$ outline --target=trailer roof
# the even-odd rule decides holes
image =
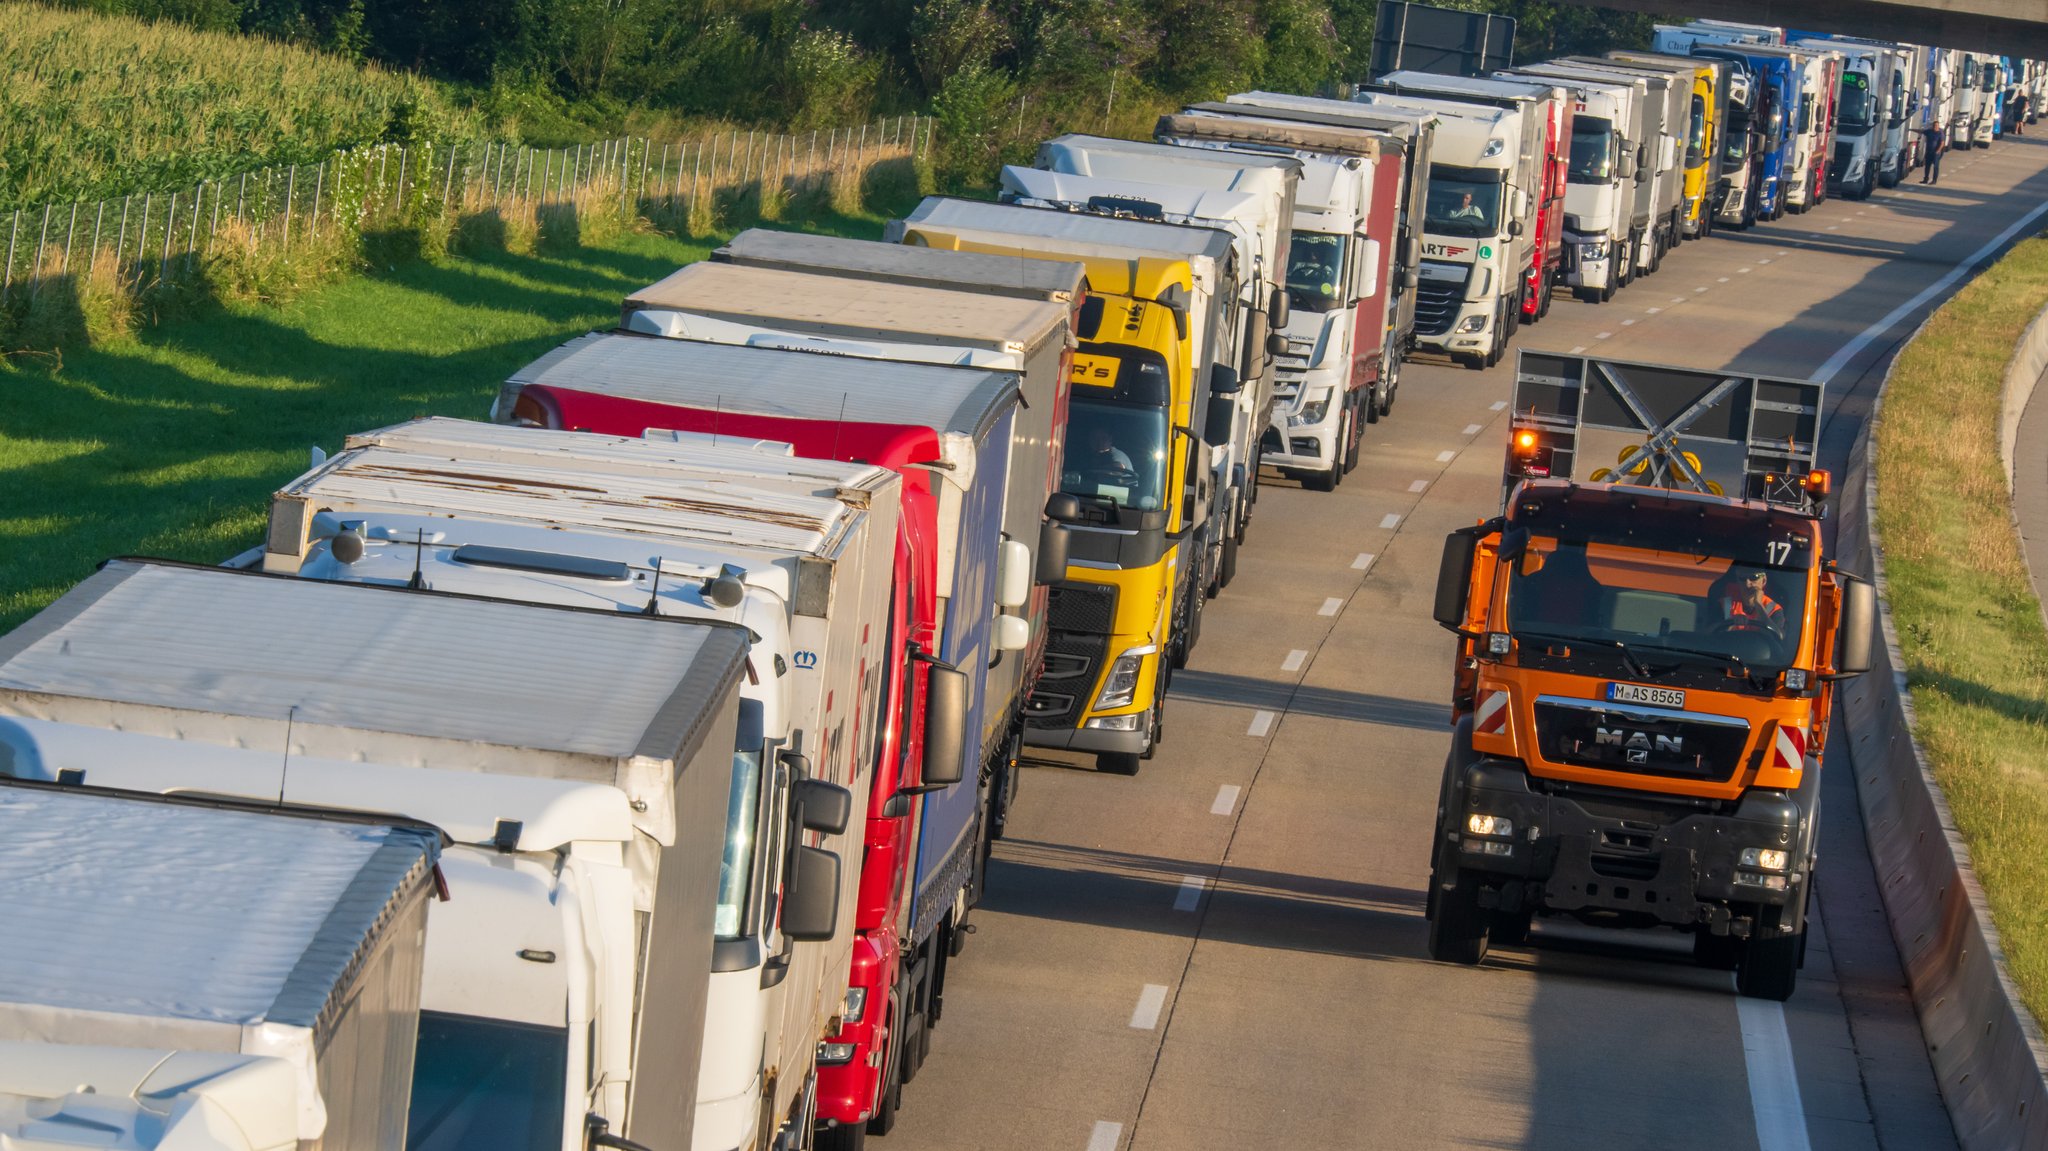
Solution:
[[[1163,115],[1155,127],[1155,135],[1293,148],[1301,151],[1372,157],[1384,150],[1392,151],[1405,150],[1405,141],[1380,129],[1351,125],[1290,122],[1262,114],[1260,109],[1232,105],[1204,106],[1204,110]],[[1225,108],[1229,111],[1210,111],[1211,107]],[[1310,178],[1305,167],[1304,184]]]
[[[518,371],[508,380],[507,391],[539,385],[687,407],[805,420],[834,420],[930,428],[937,432],[979,438],[1019,399],[1019,378],[1015,372],[879,360],[809,352],[747,347],[619,333],[593,333],[571,340]],[[500,399],[501,410],[510,411],[509,402]]]
[[[1151,182],[1115,176],[1083,175],[1006,165],[999,176],[1004,192],[1022,198],[1041,200],[1060,205],[1076,205],[1075,210],[1086,210],[1098,196],[1150,202],[1168,215],[1204,220],[1241,220],[1258,214],[1262,206],[1258,198],[1246,193],[1194,186]],[[1287,156],[1298,167],[1299,161]]]
[[[617,783],[622,772],[690,756],[739,671],[747,648],[744,628],[701,621],[546,607],[360,584],[301,579],[145,560],[114,560],[0,641],[0,714],[108,725],[316,757]]]
[[[870,280],[925,286],[967,286],[992,293],[1030,299],[1071,301],[1085,286],[1085,267],[1079,262],[932,249],[864,240],[754,228],[744,231],[712,253],[712,259],[737,264],[797,271],[831,270]]]
[[[1538,81],[1514,81],[1480,77],[1457,76],[1403,70],[1385,74],[1376,83],[1401,90],[1412,90],[1464,93],[1491,99],[1537,99],[1545,85]]]
[[[1411,138],[1436,119],[1435,113],[1402,108],[1370,106],[1353,102],[1258,91],[1232,95],[1224,101],[1196,104],[1189,110],[1222,114],[1242,114],[1242,109],[1258,109],[1258,115],[1268,119],[1317,124],[1363,127]]]
[[[1300,167],[1296,158],[1250,154],[1213,153],[1190,155],[1185,147],[1162,142],[1122,139],[1069,132],[1046,141],[1039,148],[1058,147],[1088,152],[1104,152],[1155,158],[1178,163],[1230,169],[1287,169]]]
[[[311,1029],[353,993],[348,984],[361,957],[377,944],[389,909],[422,889],[438,851],[438,837],[428,829],[258,811],[162,798],[0,781],[0,920],[8,925],[0,944],[0,1032],[14,1038],[106,1043],[113,1034],[136,1046],[200,1046],[229,1053],[242,1050],[241,1028],[262,1024]]]
[[[1072,242],[1096,248],[1188,259],[1193,258],[1224,259],[1231,249],[1231,235],[1223,230],[1191,225],[1169,224],[1049,208],[942,197],[928,197],[902,222],[909,228],[927,227],[962,233],[971,232],[1007,237],[1029,237]]]
[[[1440,121],[1466,121],[1483,125],[1497,125],[1512,113],[1509,109],[1465,102],[1452,95],[1432,96],[1422,93],[1404,92],[1360,91],[1355,96],[1355,101],[1369,107],[1396,109],[1407,108],[1435,116]]]
[[[893,481],[893,473],[878,467],[812,460],[738,449],[433,418],[352,436],[345,451],[284,486],[278,496],[303,499],[316,509],[374,510],[454,518],[485,517],[606,533],[704,539],[810,555],[827,550],[868,501],[873,488]]]

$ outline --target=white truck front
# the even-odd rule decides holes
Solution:
[[[1622,284],[1621,268],[1630,250],[1636,149],[1623,130],[1628,122],[1630,88],[1587,78],[1527,73],[1542,81],[1563,86],[1572,94],[1574,105],[1563,231],[1566,254],[1565,277],[1576,298],[1593,303],[1609,301]],[[1497,74],[1512,79],[1524,74],[1512,71]]]
[[[725,832],[743,731],[737,685],[745,673],[748,637],[739,626],[479,600],[425,590],[344,584],[152,561],[112,561],[0,642],[0,711],[43,775],[132,790],[187,791],[353,811],[380,810],[433,824],[453,840],[439,867],[449,895],[428,924],[409,1146],[412,1151],[583,1151],[598,1129],[668,1149],[690,1145],[699,1077]],[[786,934],[828,938],[837,920],[838,860],[788,838],[772,818],[748,844],[783,855],[752,902],[774,900]]]
[[[1833,155],[1827,158],[1829,185],[1847,198],[1866,199],[1877,186],[1889,165],[1884,156],[1891,55],[1878,47],[1838,42],[1801,40],[1797,46],[1837,50],[1843,57],[1838,98]]]

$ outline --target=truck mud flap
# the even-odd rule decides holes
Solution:
[[[1590,836],[1562,836],[1556,840],[1557,856],[1543,890],[1543,905],[1554,911],[1605,910],[1643,914],[1672,925],[1692,924],[1698,920],[1698,868],[1693,850],[1671,846],[1652,854],[1594,857]]]

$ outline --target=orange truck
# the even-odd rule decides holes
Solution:
[[[1430,953],[1439,960],[1476,964],[1492,942],[1522,943],[1536,916],[1568,916],[1597,926],[1673,928],[1692,933],[1698,963],[1735,972],[1741,995],[1781,1000],[1790,995],[1802,960],[1818,833],[1819,776],[1835,682],[1868,669],[1876,605],[1872,585],[1835,567],[1820,529],[1830,477],[1814,467],[1823,388],[1821,383],[1523,351],[1519,360],[1502,514],[1447,537],[1437,589],[1434,618],[1457,635],[1453,741],[1440,791],[1428,900]]]

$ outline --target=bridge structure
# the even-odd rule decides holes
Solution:
[[[1721,19],[2048,60],[2048,0],[1689,0],[1683,7],[1688,18]],[[1575,4],[1668,15],[1673,6],[1665,0],[1565,0]]]

